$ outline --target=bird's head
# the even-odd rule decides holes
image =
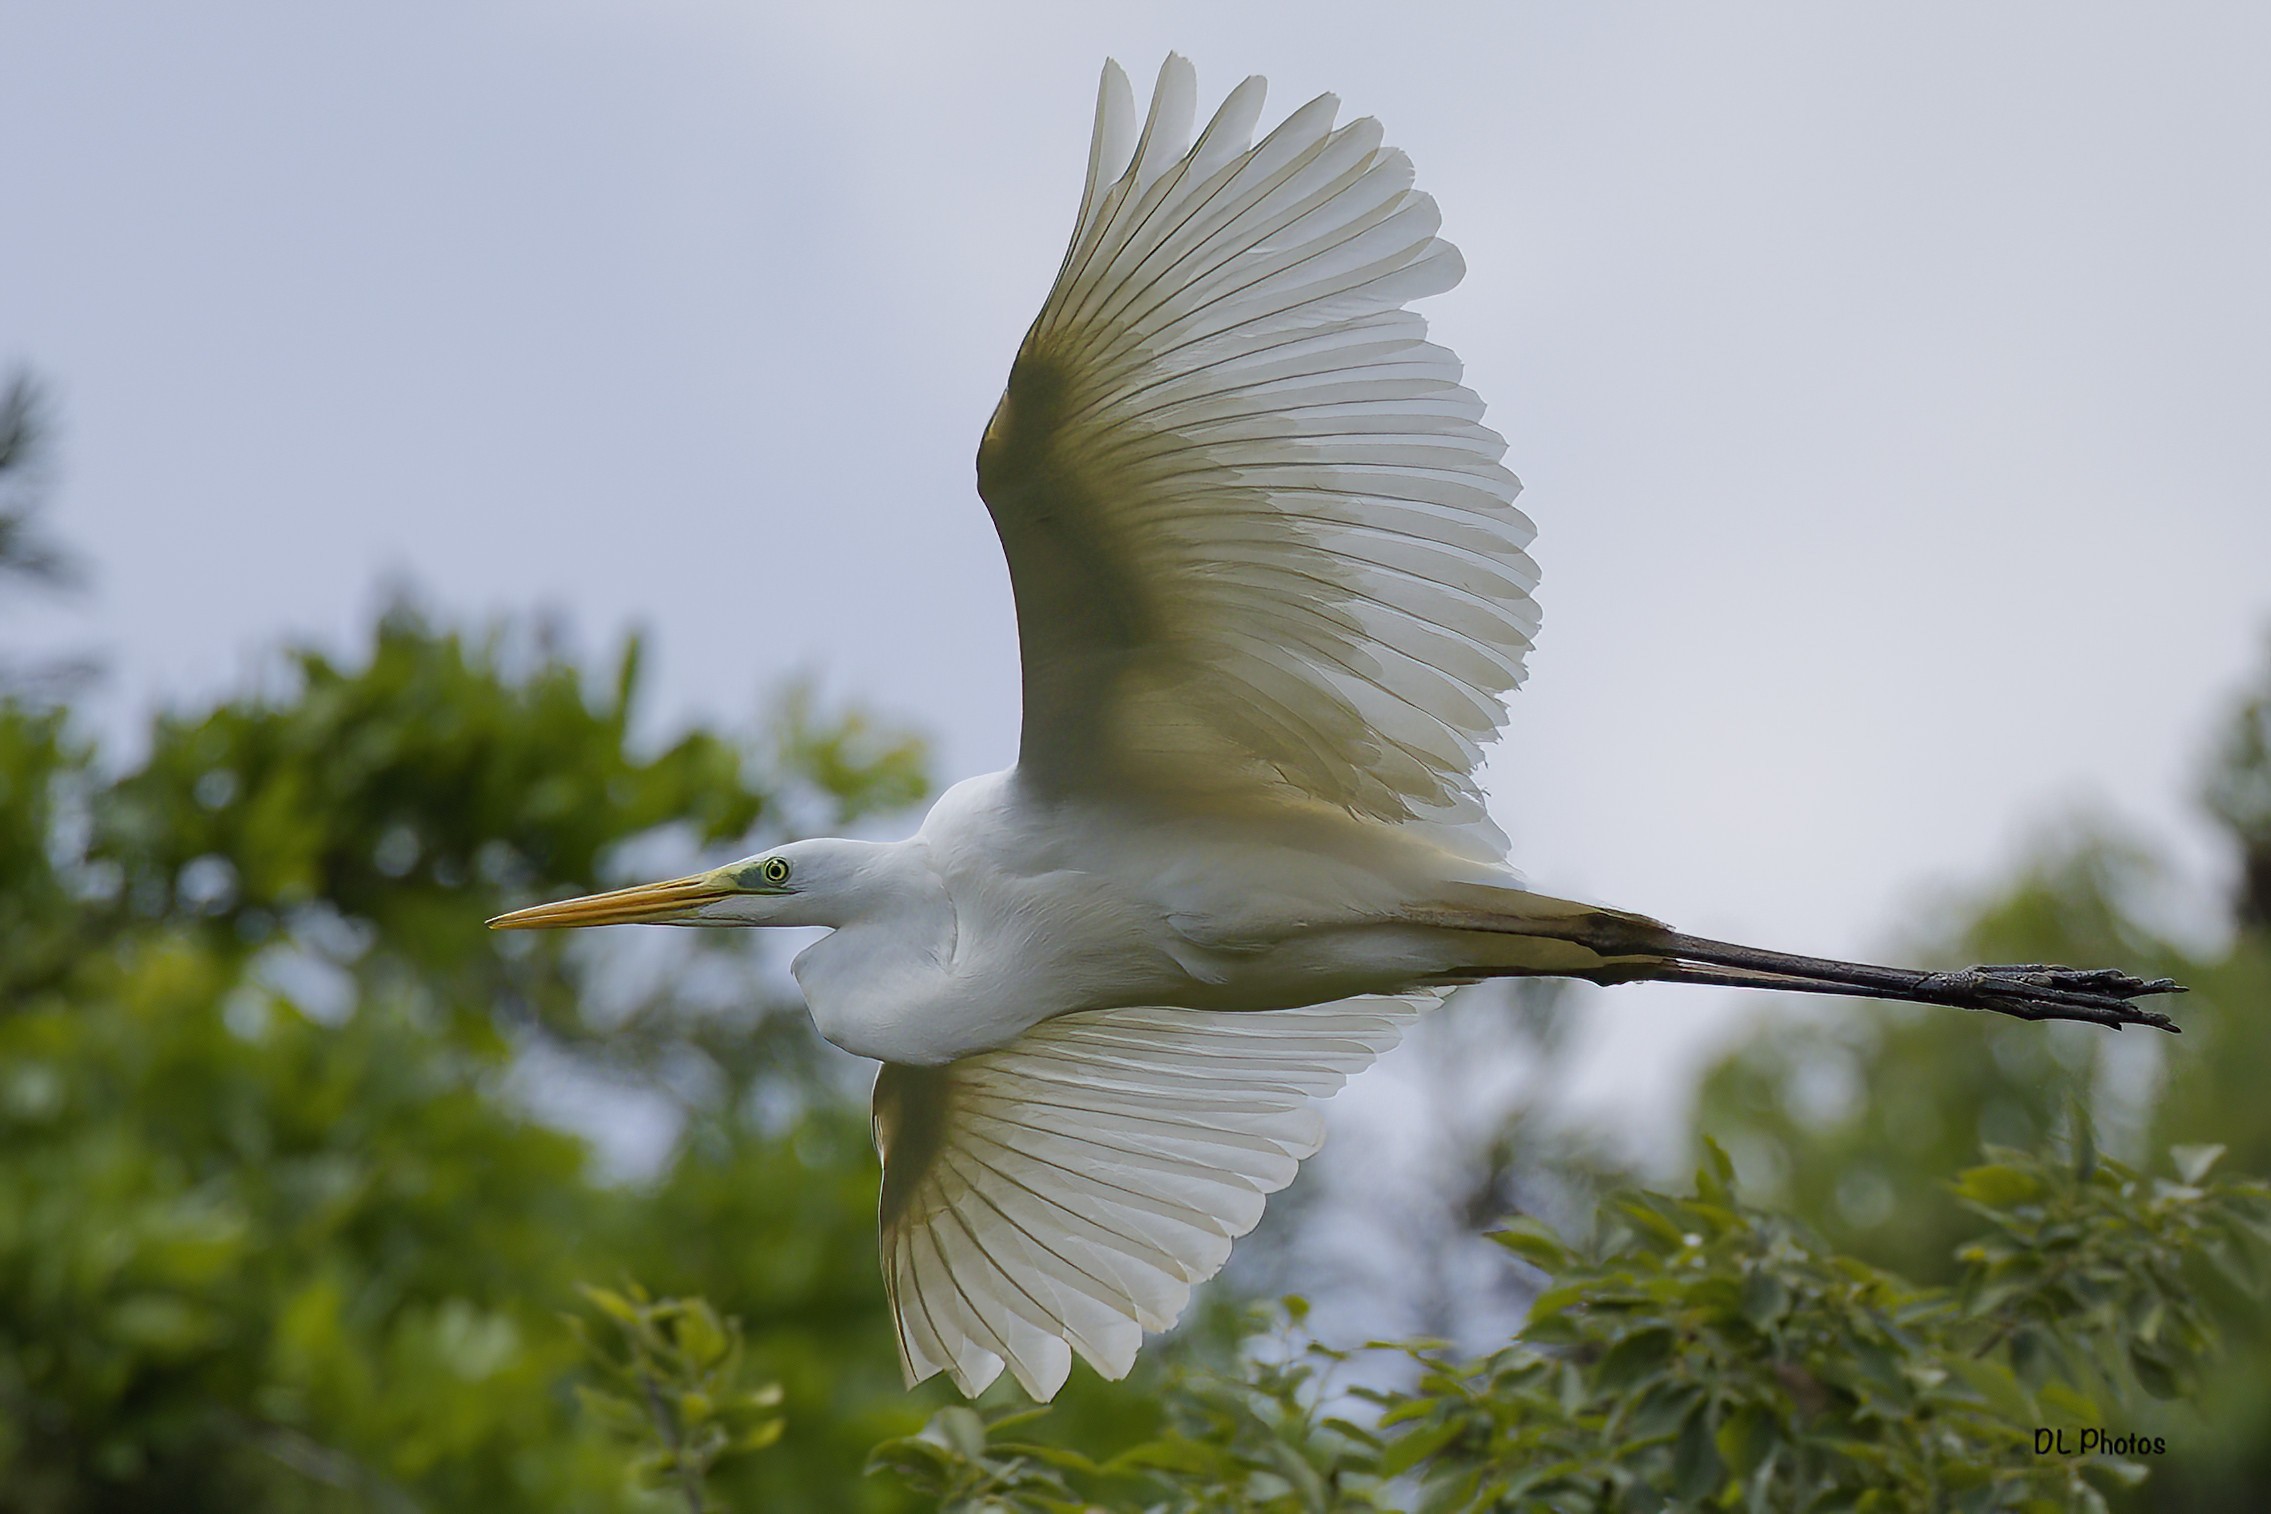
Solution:
[[[700,874],[619,889],[518,910],[487,921],[491,929],[543,929],[631,923],[701,926],[830,925],[839,923],[842,904],[859,889],[863,843],[828,840],[789,843]]]

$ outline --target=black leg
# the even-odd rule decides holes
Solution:
[[[1629,978],[1711,983],[1813,993],[1864,996],[1977,1009],[2029,1020],[2075,1020],[2107,1026],[2141,1025],[2177,1033],[2180,1028],[2165,1014],[2134,1005],[2136,998],[2185,992],[2173,979],[2143,980],[2115,969],[2076,969],[2050,964],[1983,965],[1952,971],[1898,969],[1776,952],[1663,931],[1641,949],[1666,961],[1633,963]]]
[[[2180,1029],[2166,1014],[2134,1005],[2136,999],[2187,991],[2171,978],[2141,979],[2116,969],[2077,969],[2045,963],[1982,965],[1951,971],[1901,969],[1790,954],[1685,935],[1643,915],[1505,891],[1476,889],[1475,903],[1410,913],[1408,923],[1503,935],[1543,937],[1577,943],[1604,960],[1602,966],[1573,974],[1601,984],[1641,981],[1688,982],[1829,995],[1868,997],[1977,1009],[2031,1021],[2073,1020],[2114,1028],[2137,1024],[2176,1033]],[[1534,974],[1539,967],[1481,965],[1446,976],[1446,981]]]

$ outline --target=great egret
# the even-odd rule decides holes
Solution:
[[[1688,937],[1641,915],[1537,894],[1513,875],[1474,776],[1538,626],[1528,522],[1480,402],[1407,302],[1452,288],[1464,270],[1410,168],[1370,118],[1335,127],[1337,99],[1321,95],[1254,144],[1265,83],[1247,78],[1193,142],[1195,74],[1170,55],[1140,131],[1126,75],[1105,65],[1084,192],[1069,249],[980,444],[976,472],[1013,574],[1026,709],[1016,766],[951,787],[907,841],[801,840],[704,874],[525,909],[490,922],[501,929],[649,923],[832,926],[793,966],[818,1029],[840,1048],[875,1059],[883,1269],[909,1385],[942,1371],[974,1395],[1007,1367],[1035,1399],[1053,1396],[1077,1352],[1108,1378],[1128,1371],[1145,1332],[1166,1328],[1322,1139],[1316,1103],[1381,1054],[1452,985],[1517,974],[1676,981],[1904,999],[2038,1018],[2176,1027],[2131,999],[2179,990],[2171,981],[2039,965],[1906,972]]]

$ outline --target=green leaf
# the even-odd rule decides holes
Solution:
[[[1532,1302],[1529,1317],[1532,1332],[1541,1324],[1573,1308],[1595,1302],[1595,1289],[1584,1282],[1570,1282],[1545,1289]]]
[[[1672,1216],[1675,1209],[1673,1201],[1639,1191],[1630,1191],[1617,1196],[1612,1204],[1619,1214],[1646,1236],[1673,1250],[1683,1249],[1687,1243],[1688,1227]]]
[[[966,1460],[977,1461],[984,1457],[987,1443],[987,1428],[977,1412],[965,1406],[956,1405],[939,1410],[932,1418],[927,1428],[946,1446]]]
[[[1369,1428],[1355,1423],[1343,1417],[1327,1415],[1320,1422],[1321,1427],[1346,1438],[1358,1446],[1377,1451],[1384,1448],[1385,1442]]]
[[[2104,1417],[2101,1407],[2094,1398],[2066,1384],[2052,1382],[2043,1386],[2038,1394],[2043,1405],[2054,1417],[2076,1425],[2085,1425],[2099,1423]]]
[[[1740,1308],[1743,1315],[1754,1327],[1762,1331],[1770,1329],[1788,1310],[1790,1303],[1789,1290],[1780,1277],[1762,1265],[1748,1269],[1743,1279],[1740,1298]]]
[[[1570,1257],[1566,1246],[1552,1229],[1541,1221],[1529,1216],[1517,1216],[1509,1220],[1500,1228],[1490,1232],[1490,1239],[1550,1275],[1560,1273],[1569,1263]]]
[[[722,1361],[729,1349],[730,1341],[715,1312],[705,1301],[697,1299],[689,1302],[675,1322],[674,1332],[677,1343],[697,1367],[708,1368]]]
[[[1722,1422],[1716,1437],[1717,1451],[1734,1477],[1745,1480],[1774,1452],[1780,1440],[1780,1429],[1776,1416],[1760,1405],[1746,1404],[1737,1409]]]
[[[1636,1408],[1631,1408],[1626,1422],[1628,1434],[1634,1439],[1652,1439],[1671,1435],[1681,1428],[1706,1397],[1704,1390],[1693,1385],[1679,1385],[1659,1376],[1642,1392]]]
[[[1974,1167],[1960,1173],[1953,1188],[1959,1198],[1989,1209],[2006,1209],[2034,1200],[2042,1194],[2041,1181],[2032,1174],[2010,1165],[1994,1164]]]
[[[1700,1137],[1705,1159],[1697,1174],[1696,1187],[1699,1196],[1715,1204],[1726,1204],[1731,1198],[1735,1174],[1732,1160],[1718,1142],[1707,1134]]]
[[[1700,1404],[1683,1426],[1675,1444],[1672,1470],[1675,1490],[1683,1500],[1697,1504],[1717,1492],[1726,1479],[1726,1470],[1720,1459],[1706,1409]]]
[[[2181,1397],[2184,1390],[2174,1362],[2165,1350],[2143,1341],[2131,1341],[2128,1350],[2128,1359],[2140,1385],[2153,1397],[2165,1400]]]
[[[638,1310],[628,1300],[614,1291],[588,1284],[579,1283],[577,1287],[587,1300],[602,1312],[624,1324],[634,1324],[639,1318]]]
[[[2133,1489],[2142,1486],[2150,1476],[2150,1469],[2144,1464],[2110,1456],[2094,1459],[2085,1469],[2095,1475],[2103,1475],[2120,1487]]]
[[[2199,1185],[2210,1170],[2225,1153],[2226,1149],[2222,1144],[2181,1144],[2170,1147],[2170,1155],[2178,1173],[2186,1184]]]
[[[1614,1393],[1624,1391],[1661,1368],[1671,1357],[1677,1339],[1669,1328],[1655,1327],[1644,1329],[1617,1342],[1606,1354],[1594,1370],[1594,1380],[1602,1392]]]
[[[896,1437],[879,1443],[869,1452],[867,1467],[870,1472],[887,1469],[899,1472],[903,1476],[925,1476],[940,1477],[949,1473],[960,1462],[953,1451],[919,1436]]]
[[[2026,1325],[2014,1330],[2007,1341],[2007,1352],[2013,1370],[2020,1380],[2031,1388],[2041,1388],[2048,1379],[2053,1365],[2053,1358],[2042,1332],[2033,1325]]]

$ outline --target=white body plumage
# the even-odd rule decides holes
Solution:
[[[1146,1005],[1238,1012],[1274,1010],[1360,995],[1404,992],[1471,972],[1483,958],[1579,960],[1562,944],[1501,942],[1414,921],[1414,915],[1448,906],[1447,885],[1465,882],[1523,901],[1511,874],[1439,849],[1423,833],[1381,826],[1317,804],[1228,807],[1209,812],[1079,798],[1037,799],[1012,770],[958,783],[937,802],[916,836],[902,843],[798,842],[776,849],[802,886],[794,900],[730,896],[689,921],[833,925],[793,966],[820,1033],[845,1050],[890,1063],[935,1066],[1008,1045],[1036,1024],[1065,1013]]]

